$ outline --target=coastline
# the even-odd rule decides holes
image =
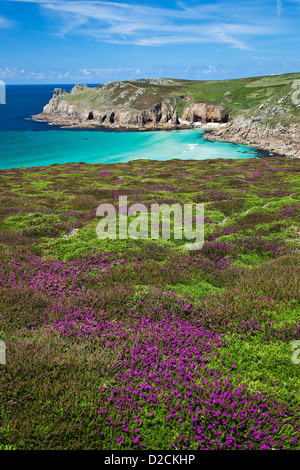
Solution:
[[[79,119],[74,119],[63,117],[50,115],[46,113],[41,113],[26,119],[33,120],[37,122],[46,122],[51,125],[56,126],[62,129],[103,129],[122,132],[125,131],[133,131],[137,132],[141,131],[178,130],[182,130],[199,129],[205,131],[224,128],[228,123],[209,123],[193,122],[193,123],[179,119],[178,125],[171,122],[150,124],[145,125],[129,124],[123,125],[111,123],[112,124],[105,123],[105,124],[93,121],[86,121]]]
[[[53,96],[40,113],[31,118],[37,121],[45,121],[63,129],[102,129],[122,132],[131,131],[139,132],[165,130],[201,129],[205,134],[203,138],[209,141],[224,142],[243,145],[275,154],[293,158],[300,158],[300,116],[293,100],[294,95],[290,89],[295,77],[287,75],[287,87],[279,90],[276,77],[268,77],[266,92],[255,102],[252,87],[266,86],[266,77],[258,80],[241,81],[238,88],[229,81],[224,92],[218,83],[213,83],[207,88],[200,82],[183,83],[170,79],[158,82],[149,80],[139,82],[110,82],[98,87],[91,87],[77,84],[68,92],[60,88],[55,88]],[[245,96],[240,106],[239,97],[241,93]]]
[[[67,117],[63,117],[55,115],[50,115],[46,113],[41,113],[32,117],[31,119],[40,122],[46,122],[61,129],[85,130],[100,130],[122,132],[145,132],[162,131],[185,130],[198,129],[204,132],[203,139],[212,142],[223,142],[255,148],[256,150],[268,152],[270,156],[282,156],[288,158],[300,158],[300,126],[295,131],[298,137],[299,145],[297,141],[297,136],[294,142],[288,128],[275,129],[271,129],[266,126],[253,125],[250,121],[246,121],[239,117],[228,123],[207,123],[182,121],[180,118],[179,123],[175,125],[170,122],[144,125],[129,124],[125,125],[116,124],[116,123],[105,124]]]
[[[222,129],[213,129],[205,134],[204,139],[212,141],[240,144],[250,147],[259,148],[263,150],[290,158],[300,158],[300,123],[292,123],[289,127],[284,127],[279,124],[274,128],[258,124],[249,119],[245,119],[241,117],[237,117],[228,125]]]

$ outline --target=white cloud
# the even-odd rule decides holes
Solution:
[[[83,74],[81,75],[87,76],[91,75],[91,72],[86,69],[82,69],[79,71]]]
[[[53,13],[53,19],[56,25],[56,35],[65,36],[71,34],[77,34],[91,36],[100,41],[115,44],[132,44],[142,46],[156,46],[172,44],[195,44],[200,43],[223,44],[243,50],[251,48],[247,43],[250,37],[261,35],[267,35],[275,32],[274,26],[258,17],[251,20],[245,11],[240,11],[238,6],[231,7],[220,3],[211,2],[190,7],[179,1],[174,9],[122,2],[112,2],[96,0],[11,0],[41,4],[41,8]],[[239,12],[238,18],[246,18],[235,23],[231,20],[236,17],[236,12]]]
[[[216,73],[217,71],[216,67],[212,65],[209,65],[208,69],[204,70],[203,69],[203,74],[205,74]]]
[[[6,67],[4,68],[0,68],[0,78],[3,79],[14,78],[18,70],[16,67]]]
[[[281,0],[277,0],[277,14],[280,18],[282,11],[282,2]]]
[[[59,80],[63,78],[68,78],[70,76],[70,72],[67,72],[63,73],[59,73],[57,77]]]
[[[19,78],[31,80],[42,80],[46,78],[49,71],[35,71],[31,69],[26,70],[22,68],[22,69],[13,66],[9,66],[4,68],[0,68],[0,79],[8,80],[13,79],[17,79]],[[50,71],[50,76],[55,74]],[[55,75],[57,78],[57,73]]]
[[[102,78],[106,78],[110,76],[116,76],[123,73],[127,75],[132,75],[132,77],[137,74],[141,73],[141,70],[139,69],[129,67],[109,68],[100,68],[94,67],[96,68],[89,68],[79,69],[74,71],[73,70],[69,77],[80,77],[85,80],[86,78],[91,79],[94,77],[96,79]]]
[[[51,80],[53,84],[57,81],[66,80],[70,83],[74,83],[79,81],[83,83],[86,81],[94,83],[98,81],[101,82],[108,80],[117,79],[118,76],[123,75],[128,77],[135,78],[137,74],[143,73],[143,70],[130,67],[108,68],[101,67],[87,68],[81,68],[67,71],[49,70],[38,70],[19,68],[12,66],[0,68],[0,79],[9,81],[16,80],[26,80],[29,82],[39,81],[47,79],[47,81]],[[157,76],[157,72],[151,69],[151,73],[155,73]],[[149,71],[144,70],[145,77]]]

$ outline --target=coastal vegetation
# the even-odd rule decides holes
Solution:
[[[299,160],[277,157],[238,160],[164,161],[137,160],[128,163],[102,164],[71,163],[38,167],[1,170],[0,251],[0,339],[6,344],[6,364],[0,365],[0,449],[159,449],[300,449],[300,366],[294,341],[300,340],[300,229]],[[99,240],[96,235],[96,209],[101,202],[117,205],[120,195],[127,195],[129,204],[142,203],[149,207],[153,203],[205,204],[205,243],[200,251],[186,251],[185,240]],[[264,95],[275,99],[291,85],[286,76],[270,78],[244,80],[243,88],[234,88],[236,82],[218,82],[219,92],[204,90],[210,102],[225,102],[227,90],[231,92],[231,113],[238,112],[239,100],[251,95],[256,107]],[[182,85],[185,95],[189,95],[192,84]]]

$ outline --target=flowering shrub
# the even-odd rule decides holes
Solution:
[[[10,446],[16,449],[164,449],[168,450],[229,449],[300,449],[299,389],[298,367],[292,363],[290,342],[300,339],[299,307],[300,302],[299,249],[282,236],[285,219],[290,219],[298,231],[299,203],[286,204],[286,196],[295,193],[298,162],[294,159],[273,159],[269,158],[233,161],[135,162],[107,166],[78,164],[58,165],[41,169],[20,169],[0,172],[5,194],[1,201],[0,250],[0,339],[6,341],[8,360],[0,376],[1,421],[0,449]],[[146,204],[176,202],[180,203],[205,202],[210,210],[205,220],[205,243],[201,250],[189,252],[173,241],[149,240],[96,240],[95,209],[99,201],[114,202],[127,193],[129,200]],[[33,189],[31,182],[38,176],[43,188]],[[80,230],[68,238],[62,238],[76,228]],[[262,196],[274,205],[264,209],[266,202]],[[261,208],[244,213],[253,206]],[[272,351],[272,361],[265,351]],[[274,202],[267,196],[273,192]],[[266,224],[262,230],[256,226]]]

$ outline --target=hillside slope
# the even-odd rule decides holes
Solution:
[[[1,170],[0,230],[0,339],[6,344],[7,364],[2,366],[0,377],[0,450],[96,450],[132,452],[139,450],[184,453],[205,450],[300,450],[300,368],[299,362],[300,317],[300,160],[274,157],[262,158],[152,161],[139,159],[126,163],[98,164],[73,163]],[[173,222],[168,239],[144,239],[98,238],[96,229],[100,220],[96,209],[101,203],[115,206],[119,223],[118,196],[128,194],[128,208],[138,202],[146,206],[151,229],[151,204],[175,204],[184,209],[184,204],[205,204],[205,243],[201,250],[186,250],[185,229],[182,239],[175,238]],[[138,220],[130,216],[128,224]]]

